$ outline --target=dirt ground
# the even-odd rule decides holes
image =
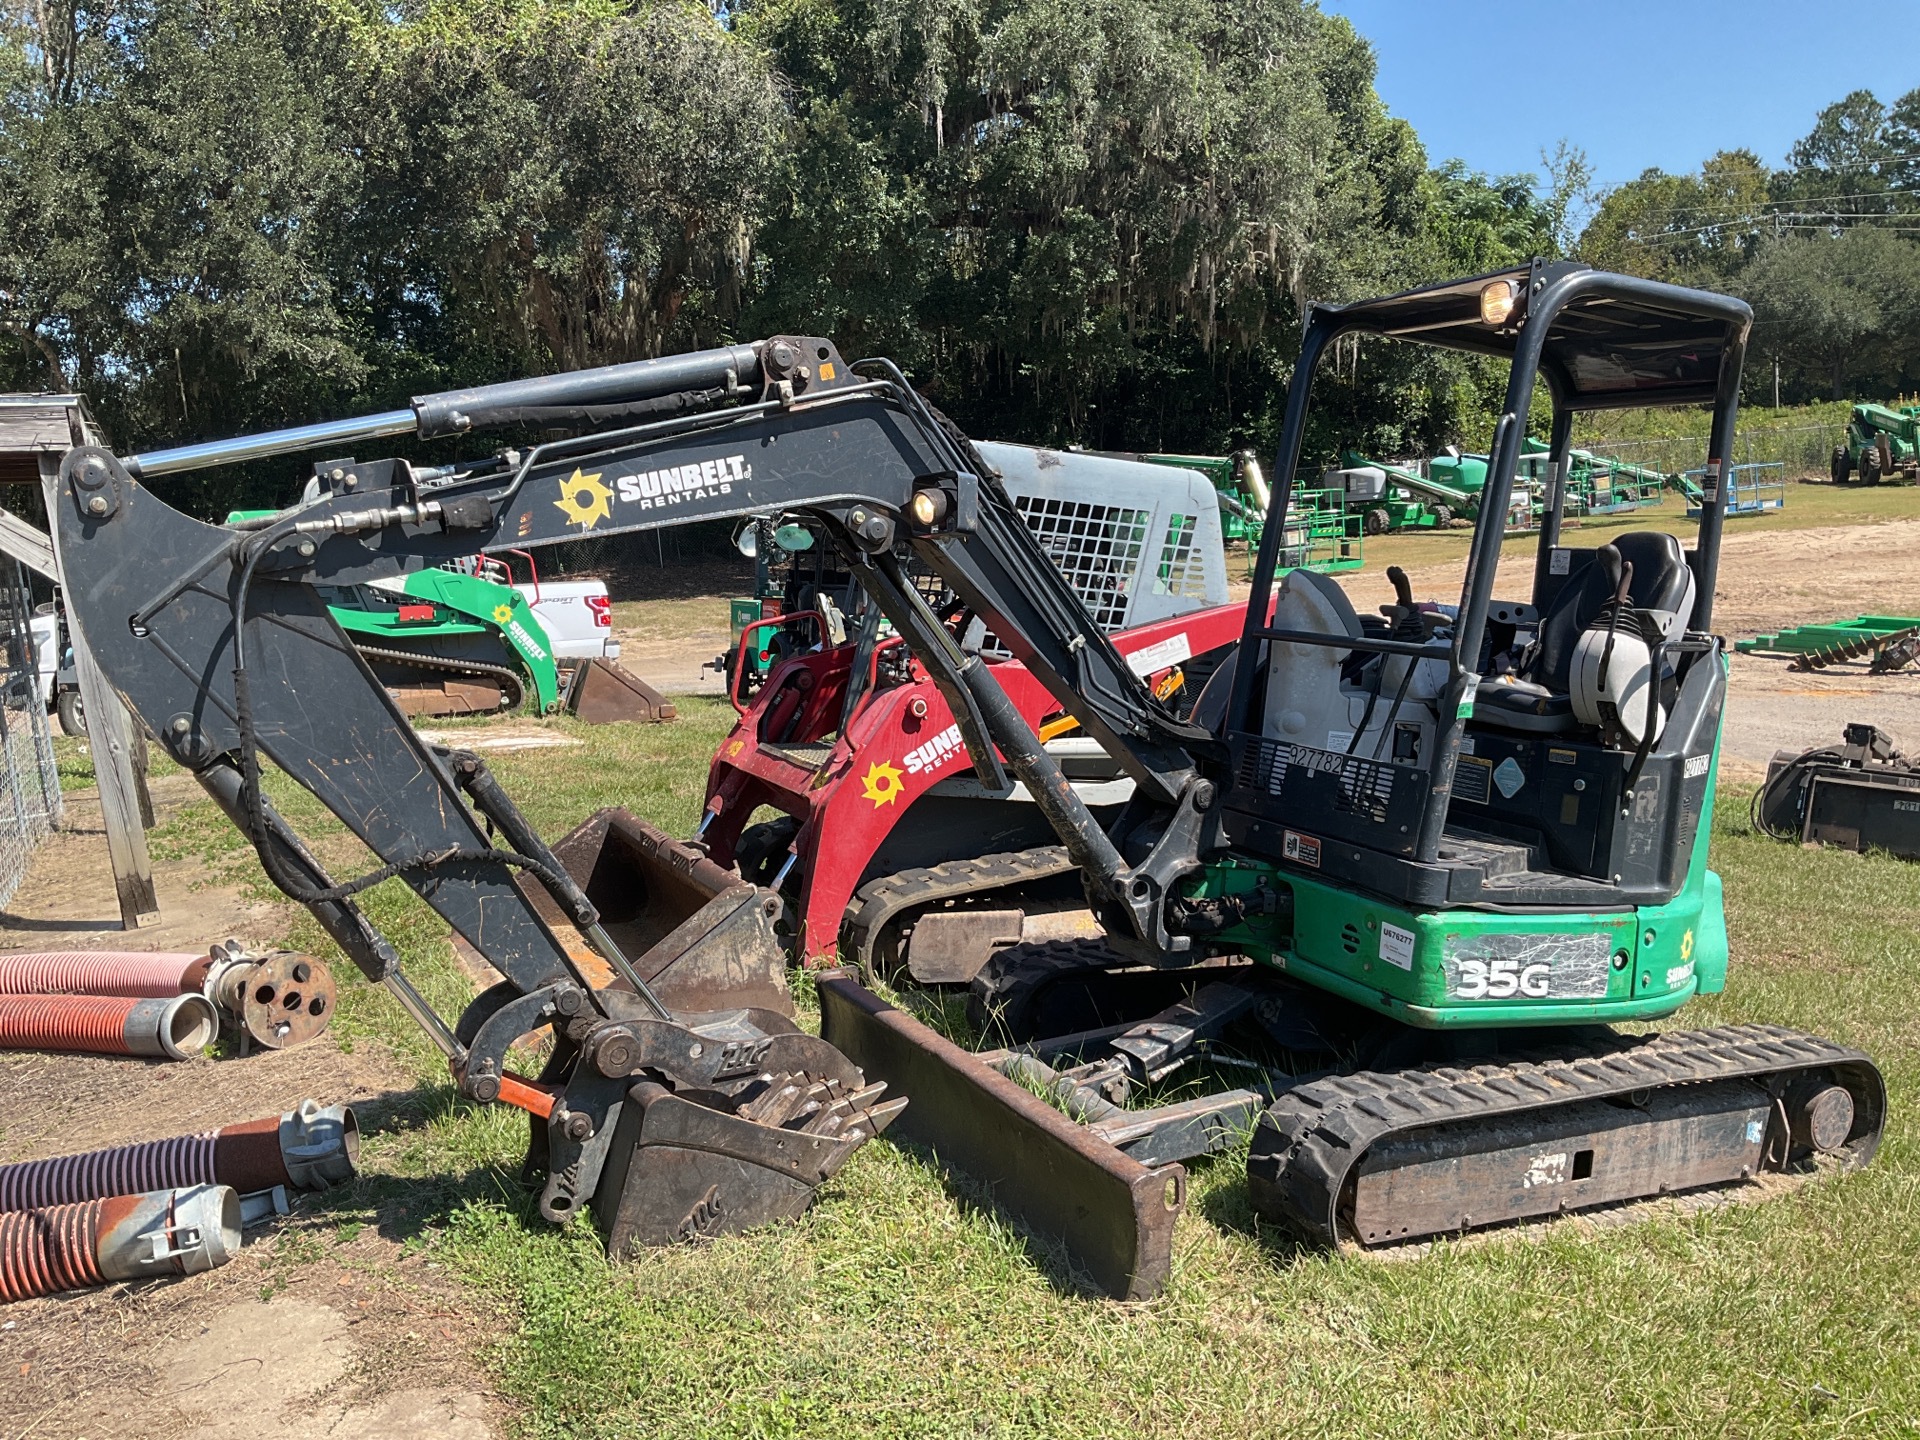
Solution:
[[[1736,521],[1724,540],[1715,605],[1714,630],[1736,640],[1795,626],[1869,614],[1920,615],[1920,567],[1905,558],[1920,551],[1920,519],[1874,525],[1740,533]],[[1722,757],[1722,775],[1734,779],[1758,779],[1774,752],[1837,742],[1846,722],[1874,723],[1904,742],[1920,748],[1920,670],[1870,677],[1864,663],[1840,665],[1814,675],[1791,671],[1783,658],[1756,655],[1735,657]],[[1457,562],[1407,568],[1417,598],[1457,601],[1462,568]],[[1369,569],[1338,577],[1359,609],[1369,611],[1393,598],[1385,572]],[[1505,560],[1495,594],[1524,597],[1530,584],[1532,558]]]
[[[318,1440],[322,1437],[425,1437],[478,1440],[497,1434],[506,1409],[491,1397],[474,1357],[487,1340],[486,1325],[451,1280],[404,1247],[405,1209],[346,1227],[296,1206],[293,1214],[248,1231],[240,1255],[210,1274],[16,1303],[0,1312],[0,1436],[5,1440],[199,1436],[254,1440]],[[297,1050],[176,1063],[32,1052],[0,1052],[0,1161],[27,1160],[185,1133],[282,1112],[308,1097],[353,1104],[366,1131],[405,1124],[411,1076],[383,1047],[363,1041],[345,1054],[329,1035]],[[282,940],[273,910],[231,888],[211,886],[195,860],[156,862],[161,921],[133,932],[121,932],[94,790],[67,795],[67,828],[42,848],[13,903],[0,916],[0,950],[87,948],[190,951],[230,936],[264,947]],[[155,781],[155,806],[164,817],[199,792],[187,776]]]

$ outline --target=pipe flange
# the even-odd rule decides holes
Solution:
[[[281,952],[263,957],[216,963],[208,977],[207,990],[225,1014],[257,1044],[270,1049],[288,1048],[315,1040],[330,1025],[337,999],[337,988],[328,968],[313,957],[296,952]]]

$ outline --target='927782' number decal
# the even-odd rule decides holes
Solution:
[[[1497,957],[1488,959],[1462,958],[1457,961],[1458,973],[1452,991],[1454,998],[1473,999],[1545,998],[1551,994],[1551,966],[1544,961],[1525,963],[1513,957]]]

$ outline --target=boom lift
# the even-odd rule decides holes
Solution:
[[[91,447],[67,455],[50,506],[77,619],[116,688],[254,840],[268,871],[437,1037],[465,1094],[545,1111],[531,1159],[548,1173],[542,1213],[559,1220],[591,1200],[616,1241],[703,1233],[789,1212],[884,1118],[865,1076],[902,1077],[910,1124],[1046,1229],[1084,1231],[1077,1251],[1115,1294],[1152,1293],[1184,1190],[1179,1157],[1217,1149],[1230,1117],[1258,1118],[1247,1168],[1254,1207],[1311,1242],[1384,1243],[1739,1179],[1819,1154],[1863,1164],[1882,1133],[1885,1085],[1866,1055],[1770,1025],[1630,1037],[1607,1027],[1658,1019],[1724,983],[1727,937],[1705,843],[1727,666],[1711,625],[1722,511],[1708,504],[1694,551],[1653,532],[1620,536],[1597,556],[1561,547],[1552,492],[1526,603],[1493,600],[1505,512],[1536,378],[1553,392],[1553,491],[1558,492],[1575,411],[1616,406],[1712,404],[1711,467],[1729,453],[1750,311],[1729,298],[1563,264],[1534,266],[1310,314],[1275,470],[1277,507],[1287,513],[1317,361],[1341,335],[1397,336],[1503,358],[1512,366],[1459,605],[1363,621],[1326,577],[1277,570],[1282,527],[1266,528],[1238,654],[1185,720],[1149,692],[1021,522],[985,464],[885,360],[849,367],[827,339],[793,337],[415,400],[408,410],[125,460]],[[1175,984],[1174,1004],[1059,1047],[1014,1046],[994,1072],[837,974],[819,984],[827,1045],[792,1033],[747,994],[780,999],[773,897],[618,813],[549,851],[474,757],[421,744],[328,615],[313,586],[359,583],[453,556],[707,518],[787,513],[821,527],[940,689],[983,786],[1019,777],[1082,875],[1091,908],[1133,975]],[[425,480],[399,459],[353,465],[354,485],[248,531],[201,525],[167,508],[144,482],[191,466],[398,434],[437,437],[530,420],[600,428]],[[420,1000],[351,895],[397,873],[508,978],[449,1028]],[[941,618],[957,604],[979,618],[1135,782],[1119,819],[1102,829],[983,660]],[[1245,1018],[1325,1061],[1318,1077],[1265,1076],[1232,1101],[1129,1112],[1110,1101],[1166,1077],[1204,1041]],[[263,754],[312,791],[384,862],[371,878],[336,886],[259,792]],[[621,849],[655,853],[715,899],[673,934],[618,940],[642,896]],[[506,1045],[544,1022],[557,1044],[536,1091],[505,1072]],[[1038,1062],[1098,1126],[1086,1134],[1011,1078]],[[588,984],[589,947],[621,978]],[[813,1126],[797,1156],[785,1116]]]

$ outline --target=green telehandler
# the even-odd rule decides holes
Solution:
[[[1833,482],[1840,485],[1855,475],[1861,484],[1871,485],[1889,481],[1913,482],[1920,477],[1920,405],[1906,404],[1891,406],[1863,402],[1853,405],[1843,442],[1833,450],[1830,471]]]

